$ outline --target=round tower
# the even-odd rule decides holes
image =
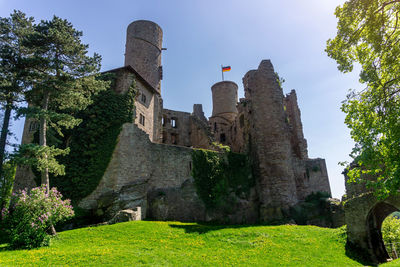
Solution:
[[[215,84],[211,87],[212,93],[213,104],[213,108],[212,117],[218,116],[223,117],[229,120],[234,120],[238,112],[236,107],[238,100],[238,95],[237,93],[238,89],[238,85],[231,81],[223,81]]]
[[[162,37],[163,35],[161,27],[152,21],[140,20],[131,23],[127,29],[127,34],[125,56],[125,66],[131,65],[147,82],[160,92],[160,82],[162,78],[161,56],[162,46]]]

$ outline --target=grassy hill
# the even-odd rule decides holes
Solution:
[[[78,229],[59,233],[58,237],[52,241],[52,246],[43,248],[30,250],[9,251],[5,244],[0,245],[0,266],[19,265],[81,265],[90,266],[109,265],[124,266],[128,265],[189,266],[224,266],[228,265],[279,266],[363,266],[346,255],[345,246],[345,237],[343,229],[331,229],[308,226],[218,226],[189,223],[137,221],[112,225]]]

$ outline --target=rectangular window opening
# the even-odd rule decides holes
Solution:
[[[140,114],[139,123],[143,125],[144,127],[145,125],[145,118],[143,114]]]
[[[177,128],[177,119],[175,118],[171,118],[171,125],[173,128]]]
[[[178,135],[173,133],[172,135],[171,133],[171,143],[176,145],[177,143],[178,145]]]

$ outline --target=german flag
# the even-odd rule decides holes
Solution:
[[[222,72],[226,72],[231,70],[231,66],[222,66]]]

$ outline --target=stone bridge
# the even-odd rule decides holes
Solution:
[[[348,242],[362,249],[367,252],[369,257],[373,262],[378,263],[386,262],[389,257],[382,239],[381,227],[385,218],[392,213],[400,210],[400,196],[393,196],[381,201],[376,198],[371,192],[361,194],[346,201],[344,206],[345,210],[345,217],[347,226]]]

